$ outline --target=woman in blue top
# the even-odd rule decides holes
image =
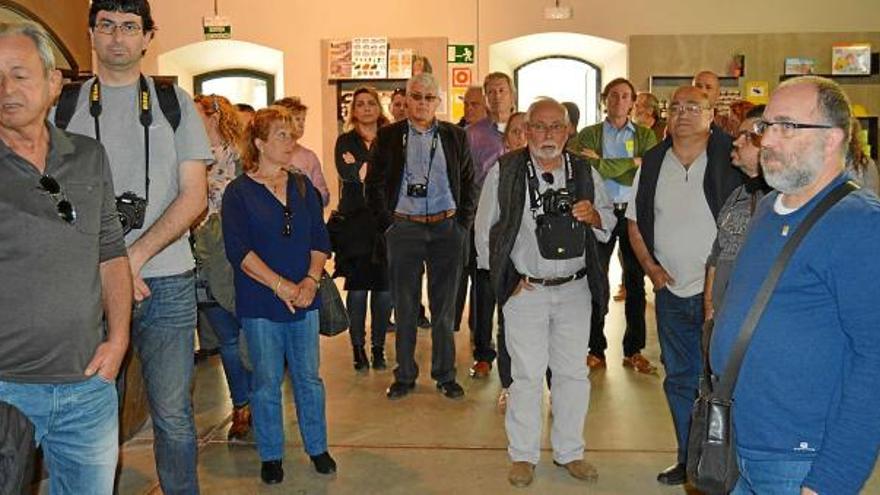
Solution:
[[[282,107],[272,106],[257,112],[247,130],[243,160],[244,173],[227,186],[222,202],[222,223],[227,256],[235,271],[236,313],[242,325],[253,365],[253,391],[251,406],[259,454],[262,462],[261,477],[266,484],[280,483],[283,479],[282,458],[284,447],[281,398],[285,359],[292,379],[298,422],[305,448],[318,472],[328,474],[336,471],[336,465],[327,450],[324,384],[319,376],[318,315],[319,300],[315,294],[330,248],[319,199],[306,177],[283,170],[295,148],[291,113]]]

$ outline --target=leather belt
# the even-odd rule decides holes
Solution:
[[[395,212],[393,214],[395,218],[417,223],[426,224],[434,224],[455,216],[456,210],[452,209],[429,215],[411,215]]]
[[[525,278],[528,283],[541,285],[547,287],[559,286],[572,281],[581,279],[587,275],[587,268],[583,268],[574,274],[569,276],[556,278],[542,279],[541,278],[525,277]]]

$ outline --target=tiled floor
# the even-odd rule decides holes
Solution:
[[[498,375],[479,381],[466,377],[470,359],[468,329],[457,334],[459,378],[467,393],[463,401],[451,401],[438,394],[427,376],[422,377],[413,396],[391,403],[383,395],[392,378],[391,370],[359,375],[352,370],[348,335],[322,340],[322,373],[326,384],[330,450],[339,463],[339,474],[328,479],[315,473],[301,447],[288,384],[284,386],[286,424],[285,481],[270,488],[259,481],[259,461],[253,443],[229,445],[225,440],[231,406],[218,357],[212,358],[198,366],[195,389],[195,403],[200,440],[199,474],[203,494],[283,493],[288,494],[442,494],[525,493],[562,495],[572,493],[621,494],[684,494],[684,489],[663,487],[654,480],[657,472],[675,460],[672,426],[661,387],[661,376],[639,375],[620,366],[623,319],[623,303],[613,303],[608,322],[608,369],[593,373],[591,405],[586,427],[587,458],[597,466],[600,480],[594,485],[583,485],[552,465],[549,450],[545,450],[532,487],[516,491],[505,481],[508,465],[503,418],[494,408],[499,388]],[[123,448],[119,494],[160,493],[153,468],[151,434],[149,426]],[[430,332],[419,331],[418,359],[423,370],[430,369]],[[648,359],[660,363],[653,318],[653,306],[649,304]],[[864,492],[880,494],[880,480],[876,474]],[[388,335],[387,345],[393,363],[393,334]],[[545,434],[545,449],[550,448]]]

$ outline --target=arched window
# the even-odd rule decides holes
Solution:
[[[224,96],[234,103],[247,103],[257,109],[263,108],[270,104],[275,98],[275,79],[273,75],[249,69],[227,69],[199,74],[194,77],[193,89],[195,94],[216,94]]]
[[[579,129],[586,125],[591,125],[601,120],[599,109],[601,86],[601,70],[595,65],[581,59],[564,56],[550,56],[533,60],[518,67],[514,73],[518,94],[518,108],[523,111],[539,97],[551,97],[561,102],[568,101],[576,103],[581,112],[578,125]]]

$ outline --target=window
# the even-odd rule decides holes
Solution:
[[[268,106],[275,98],[274,79],[273,75],[257,71],[245,69],[228,69],[200,74],[194,77],[194,82],[193,86],[195,94],[215,94],[227,97],[233,104],[240,103],[246,103],[258,109]]]
[[[559,56],[551,56],[531,61],[517,68],[514,73],[518,92],[518,109],[524,112],[538,97],[551,97],[561,102],[568,101],[574,102],[581,111],[578,129],[601,121],[599,110],[601,78],[601,69],[590,63],[576,58]]]

